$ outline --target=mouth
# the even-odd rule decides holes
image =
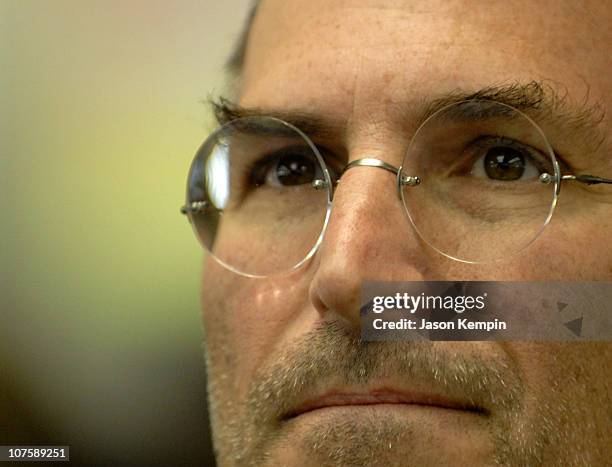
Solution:
[[[436,409],[485,416],[489,416],[489,411],[468,401],[446,395],[424,392],[408,391],[384,387],[368,390],[352,389],[337,390],[333,389],[311,398],[306,399],[285,415],[283,420],[290,420],[308,414],[334,408],[349,408],[353,409],[366,408],[421,408]]]

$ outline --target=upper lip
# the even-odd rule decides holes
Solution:
[[[488,411],[461,398],[445,394],[438,394],[434,392],[424,392],[412,390],[404,390],[391,387],[378,387],[371,389],[359,388],[331,389],[304,399],[286,414],[285,419],[293,418],[305,413],[328,407],[386,404],[408,404],[474,412],[485,415]]]

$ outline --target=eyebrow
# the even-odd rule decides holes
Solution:
[[[310,137],[328,137],[336,135],[343,130],[345,125],[341,122],[315,113],[304,111],[277,109],[267,109],[255,107],[251,108],[243,107],[221,96],[219,99],[209,101],[212,107],[215,118],[221,126],[235,120],[243,118],[260,117],[271,117],[290,124],[298,129]],[[262,133],[268,131],[267,126],[263,124],[260,126],[254,123],[248,125],[249,129],[256,131],[259,126]]]
[[[497,102],[513,107],[527,114],[540,124],[545,123],[549,125],[561,134],[571,135],[572,140],[578,140],[588,152],[595,152],[607,142],[607,135],[600,125],[605,118],[605,107],[599,102],[589,103],[587,97],[580,103],[572,102],[567,91],[559,92],[549,84],[538,81],[532,81],[525,84],[515,83],[488,86],[474,92],[457,89],[435,96],[424,98],[420,104],[410,111],[420,124],[428,117],[444,107],[466,101],[480,101],[479,105],[460,105],[451,117],[463,120],[477,120],[499,116],[501,106],[487,106],[486,102]],[[346,128],[339,120],[332,120],[322,115],[306,111],[262,108],[245,108],[222,97],[217,100],[210,100],[217,122],[222,125],[238,118],[262,116],[274,117],[295,126],[312,138],[336,135]]]
[[[526,84],[515,83],[504,85],[494,85],[483,88],[475,92],[453,91],[431,100],[424,106],[424,110],[421,116],[423,120],[445,106],[463,101],[477,100],[498,102],[510,106],[523,112],[531,117],[539,124],[548,124],[557,131],[563,131],[587,146],[590,151],[594,152],[606,142],[607,135],[600,126],[605,117],[605,106],[600,102],[588,103],[588,94],[582,102],[574,102],[570,99],[568,91],[559,92],[550,84],[537,81],[532,81]],[[481,109],[465,106],[463,118],[477,118],[479,112],[486,114],[486,107]],[[489,117],[495,115],[483,115]]]

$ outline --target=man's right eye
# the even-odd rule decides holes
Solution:
[[[314,180],[320,179],[324,179],[323,168],[313,153],[312,148],[305,146],[284,148],[266,157],[262,160],[256,163],[251,175],[251,181],[252,185],[257,187],[266,186],[279,188],[302,185],[311,185]]]

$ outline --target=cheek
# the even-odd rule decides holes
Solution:
[[[535,279],[581,281],[599,281],[612,279],[612,251],[609,247],[609,227],[604,227],[597,221],[598,217],[589,216],[589,210],[582,214],[576,213],[572,218],[564,217],[562,210],[556,212],[551,223],[533,246],[530,262]]]
[[[213,377],[217,374],[222,374],[233,382],[235,392],[244,394],[255,370],[285,341],[290,340],[300,316],[305,314],[299,312],[307,306],[307,284],[306,271],[283,276],[260,279],[246,278],[228,271],[209,258],[204,265],[202,296],[202,304],[206,346],[211,366],[209,371]]]
[[[545,343],[511,342],[505,344],[506,351],[515,362],[522,377],[527,396],[525,409],[530,417],[535,414],[546,415],[542,411],[558,412],[547,414],[557,417],[562,416],[564,411],[566,416],[585,416],[584,420],[606,418],[604,411],[598,410],[609,404],[609,393],[612,382],[612,377],[601,371],[607,364],[612,355],[612,346],[605,342],[579,342],[565,343],[549,342]]]
[[[475,265],[466,265],[450,261],[446,266],[444,277],[448,280],[486,280],[521,281],[593,281],[612,280],[612,251],[609,247],[609,232],[612,227],[594,223],[593,219],[606,218],[602,216],[592,216],[587,213],[568,216],[566,212],[555,212],[551,222],[533,244],[513,258],[506,262]]]

